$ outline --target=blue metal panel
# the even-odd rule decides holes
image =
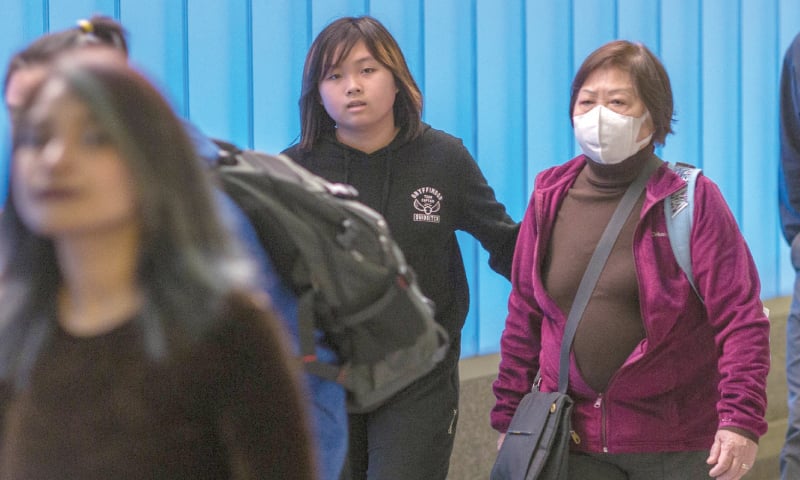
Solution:
[[[24,43],[28,43],[50,29],[48,10],[49,0],[16,0],[21,6],[22,10],[20,18],[22,19],[21,25],[16,25],[22,28],[23,35],[22,39]],[[4,25],[4,29],[10,27]],[[19,48],[24,46],[20,43]],[[9,18],[15,18],[10,15]]]
[[[287,2],[283,0],[253,1],[252,47],[253,51],[253,94],[252,103],[253,115],[254,147],[269,152],[278,152],[299,140],[300,126],[298,102],[301,90],[302,74],[305,57],[312,40],[309,30],[308,9],[305,2]]]
[[[778,84],[778,61],[776,57],[778,34],[775,24],[777,9],[777,0],[742,0],[742,92],[750,92],[742,95],[742,174],[745,181],[741,184],[743,204],[740,225],[754,256],[761,278],[763,295],[770,297],[777,293],[777,273],[774,259],[778,252],[775,236],[778,232],[778,218],[776,206],[778,155],[777,129],[778,109],[777,95],[764,92],[775,92]],[[764,191],[774,192],[765,196]]]
[[[525,19],[523,2],[511,0],[500,2],[492,0],[478,0],[476,14],[477,52],[477,113],[478,141],[476,158],[489,183],[495,190],[499,200],[507,205],[513,218],[520,220],[526,196],[524,167],[525,145],[525,43],[523,30]],[[504,322],[510,285],[507,280],[496,274],[488,266],[488,254],[481,248],[479,254],[477,292],[478,297],[479,345],[481,352],[496,351]]]
[[[524,168],[526,87],[525,78],[525,42],[523,29],[525,20],[522,2],[510,0],[499,4],[491,0],[478,0],[477,5],[477,85],[477,118],[478,140],[476,158],[491,185],[500,192],[498,196],[509,206],[512,216],[520,218],[527,195],[524,183],[524,175],[520,175],[520,167]]]
[[[778,40],[778,53],[781,59],[786,50],[793,39],[800,31],[800,3],[796,0],[778,0],[777,10]]]
[[[131,62],[145,71],[161,88],[179,114],[184,115],[188,114],[188,92],[186,62],[187,55],[186,18],[185,3],[176,1],[166,2],[160,0],[120,0],[120,21],[128,33]]]
[[[703,167],[699,140],[702,136],[700,86],[702,68],[700,50],[700,6],[695,0],[673,0],[662,3],[662,24],[670,28],[662,28],[661,49],[661,58],[670,77],[674,99],[676,122],[673,127],[676,134],[668,138],[662,154],[664,159],[670,161],[682,161]]]
[[[474,154],[476,150],[475,91],[476,74],[475,59],[474,0],[443,0],[434,2],[425,2],[424,17],[424,34],[425,41],[423,79],[417,78],[418,83],[425,85],[424,98],[424,119],[434,127],[461,138],[467,148]],[[457,236],[461,248],[470,287],[470,309],[462,331],[462,354],[468,356],[478,354],[478,304],[477,241],[460,231]]]
[[[602,45],[617,37],[617,17],[616,0],[573,0],[573,25],[572,29],[573,37],[573,74],[588,55]]]
[[[251,57],[249,29],[251,24],[249,4],[248,0],[231,0],[224,2],[213,0],[192,0],[188,5],[188,54],[189,102],[188,117],[208,135],[229,140],[239,145],[252,146],[252,114],[249,108],[252,94]]]
[[[357,16],[367,14],[369,7],[369,0],[311,0],[311,18],[312,32],[315,37],[326,25],[342,16]]]
[[[395,0],[370,0],[368,13],[383,23],[397,41],[405,57],[410,70],[420,88],[424,91],[424,29],[422,0],[406,0],[402,2]]]
[[[3,29],[0,29],[0,61],[3,66],[7,65],[13,54],[25,46],[27,42],[43,33],[47,27],[46,6],[46,0],[35,1],[25,0],[5,0],[4,7],[4,13],[9,21],[5,22]],[[0,153],[0,206],[4,203],[6,198],[8,177],[10,143],[10,125],[4,108],[0,118]],[[5,79],[5,67],[1,78]]]
[[[527,163],[519,167],[527,169],[526,197],[521,208],[527,207],[528,197],[532,191],[535,175],[546,168],[563,163],[572,157],[574,152],[574,137],[570,119],[569,104],[571,83],[573,76],[572,14],[569,2],[553,2],[549,0],[528,1],[526,12],[526,57],[526,123]]]
[[[642,43],[658,55],[660,51],[660,1],[622,0],[617,0],[617,38]]]
[[[77,20],[90,17],[94,14],[101,14],[117,18],[119,17],[119,0],[49,0],[48,4],[49,18],[49,31],[55,31],[76,26]]]
[[[7,19],[0,34],[0,59],[5,65],[11,54],[24,47],[27,43],[36,38],[48,30],[49,20],[47,13],[48,0],[3,0],[3,13]]]
[[[688,163],[701,164],[705,175],[718,184],[736,218],[741,218],[741,205],[740,186],[742,175],[740,163],[741,153],[741,100],[740,95],[741,81],[740,74],[741,68],[739,44],[741,15],[739,3],[728,0],[710,0],[703,3],[702,18],[701,56],[703,64],[701,75],[702,115],[701,123],[702,139],[702,157],[687,159]]]
[[[476,79],[474,13],[474,0],[441,0],[434,2],[425,2],[424,19],[424,36],[425,40],[423,78],[416,78],[420,85],[424,84],[424,119],[435,127],[461,138],[468,149],[474,153],[476,145],[475,134],[475,85]]]

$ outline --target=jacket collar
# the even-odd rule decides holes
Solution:
[[[565,163],[542,172],[536,183],[536,187],[542,195],[554,190],[568,189],[589,160],[585,155],[581,154]],[[646,196],[643,206],[643,213],[657,203],[684,187],[686,183],[682,178],[671,170],[665,161],[651,177],[646,186]]]

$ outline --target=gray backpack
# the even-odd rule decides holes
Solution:
[[[429,372],[444,358],[450,343],[447,333],[434,319],[434,305],[421,292],[414,273],[392,236],[383,217],[357,201],[357,192],[349,185],[330,183],[306,170],[284,155],[271,155],[251,150],[241,150],[230,144],[217,141],[221,149],[219,163],[212,171],[215,180],[238,205],[252,223],[265,250],[269,253],[278,272],[298,297],[298,318],[301,354],[306,371],[342,384],[347,391],[348,410],[352,413],[364,413],[375,409],[395,394]],[[343,364],[336,365],[317,360],[315,353],[314,329],[322,330]]]

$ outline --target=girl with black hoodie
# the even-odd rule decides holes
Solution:
[[[458,363],[460,351],[460,331],[467,315],[469,294],[464,265],[455,232],[462,229],[475,237],[490,254],[489,265],[508,279],[519,224],[511,219],[461,140],[421,122],[422,97],[397,42],[381,23],[370,16],[341,18],[331,23],[315,39],[306,57],[300,103],[302,128],[300,142],[283,152],[308,169],[331,181],[351,184],[358,190],[360,201],[384,215],[409,264],[415,269],[423,292],[436,303],[436,320],[447,329],[452,347],[442,364],[372,413],[350,415],[349,474],[351,479],[445,480],[448,470],[458,412]]]

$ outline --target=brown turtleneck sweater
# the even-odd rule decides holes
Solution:
[[[544,284],[549,294],[566,316],[569,312],[580,281],[601,235],[628,186],[634,181],[640,170],[652,154],[652,148],[647,148],[617,165],[604,165],[588,160],[560,207],[549,246],[549,253],[544,266]],[[634,231],[638,222],[644,196],[642,194],[622,229],[599,279],[576,332],[573,347],[579,368],[587,384],[599,392],[603,392],[611,378],[646,334],[641,317],[638,294],[638,282],[634,262],[632,244]]]

